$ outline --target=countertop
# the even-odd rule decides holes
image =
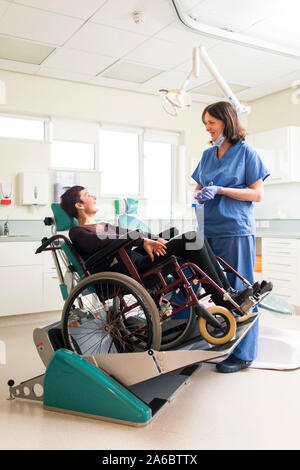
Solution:
[[[37,236],[23,235],[15,235],[5,236],[1,235],[0,238],[0,243],[5,242],[41,242],[41,238],[35,237]]]

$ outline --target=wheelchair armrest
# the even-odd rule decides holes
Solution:
[[[49,238],[43,238],[42,241],[42,245],[36,250],[35,254],[38,254],[45,250],[49,245],[60,238],[64,240],[66,242],[70,243],[66,236],[60,235],[55,235]]]
[[[140,235],[138,231],[132,231],[123,236],[127,238],[120,238],[112,240],[106,247],[98,251],[87,259],[84,264],[89,271],[94,265],[99,264],[107,258],[111,256],[121,248],[123,247],[132,245]]]

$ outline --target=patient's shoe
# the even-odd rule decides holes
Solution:
[[[252,363],[252,361],[246,361],[238,358],[232,354],[227,359],[222,362],[218,363],[216,366],[217,371],[223,373],[231,373],[236,372],[249,367]]]

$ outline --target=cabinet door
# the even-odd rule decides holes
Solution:
[[[0,303],[0,316],[12,315],[30,313],[34,313],[43,311],[43,297],[42,266],[37,265],[35,266],[12,266],[0,267],[1,290]]]
[[[266,184],[282,182],[290,180],[291,174],[291,157],[290,150],[289,127],[276,129],[256,134],[252,136],[254,146],[256,150],[261,157],[264,163],[270,172],[271,173],[270,177],[266,180]]]
[[[58,310],[62,311],[64,303],[60,289],[58,275],[54,272],[43,272],[43,311],[54,311]]]

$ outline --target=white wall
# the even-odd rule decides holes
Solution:
[[[208,136],[201,121],[201,116],[204,104],[194,103],[191,108],[184,111],[176,118],[168,116],[162,109],[160,97],[152,95],[140,94],[130,91],[119,90],[49,78],[46,78],[0,70],[0,79],[4,81],[6,85],[7,103],[0,105],[0,112],[23,114],[51,117],[52,116],[91,121],[99,121],[180,132],[181,136],[181,143],[186,145],[185,182],[185,187],[191,190],[190,179],[191,168],[190,159],[200,159],[203,150],[208,146]],[[16,184],[16,174],[25,169],[50,169],[50,145],[7,139],[0,139],[1,182],[14,182],[16,196],[18,192]],[[49,215],[49,207],[30,208],[16,205],[17,197],[12,206],[0,206],[0,219],[4,219],[8,215],[13,219],[42,219],[45,215]]]
[[[300,126],[300,93],[291,88],[281,92],[250,102],[252,111],[248,119],[249,133],[255,133],[287,126],[291,125]],[[279,184],[265,185],[265,192],[263,200],[260,204],[257,204],[255,213],[257,218],[300,218],[300,183],[294,183],[292,184]],[[299,159],[300,157],[300,148],[299,150]]]

